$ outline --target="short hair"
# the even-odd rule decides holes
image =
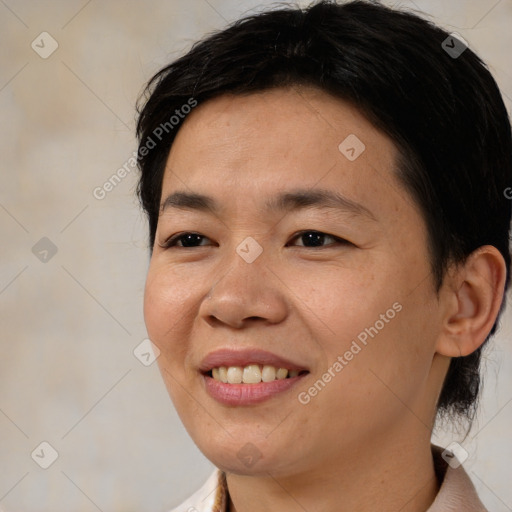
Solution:
[[[396,176],[419,207],[426,224],[428,239],[428,255],[437,294],[449,265],[463,263],[474,250],[487,243],[497,248],[507,264],[505,290],[510,280],[509,234],[512,202],[506,196],[512,181],[512,141],[510,121],[496,82],[479,57],[458,38],[415,14],[360,0],[340,4],[323,0],[304,8],[285,6],[245,17],[195,43],[189,51],[153,76],[138,101],[137,137],[139,141],[138,164],[141,172],[137,192],[149,220],[151,252],[154,245],[165,165],[173,141],[186,116],[172,116],[179,121],[170,121],[170,115],[191,111],[189,107],[225,94],[244,95],[281,87],[313,86],[351,104],[376,127],[390,137],[397,149]],[[498,316],[484,344],[470,355],[452,358],[437,405],[437,415],[474,419],[481,385],[480,366],[482,348],[495,332],[505,305],[505,294]]]

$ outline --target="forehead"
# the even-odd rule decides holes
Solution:
[[[208,194],[214,191],[221,202],[249,201],[291,188],[311,188],[318,186],[338,192],[359,202],[380,203],[384,206],[396,210],[400,201],[410,203],[410,199],[397,180],[394,173],[397,151],[392,141],[375,127],[354,107],[315,88],[294,87],[282,89],[275,89],[245,96],[225,95],[201,104],[188,116],[176,137],[168,158],[163,181],[162,200],[173,190],[189,189],[194,192]]]
[[[266,145],[259,148],[261,156],[280,149],[293,149],[292,155],[282,155],[288,157],[307,155],[318,158],[318,153],[326,150],[328,155],[339,155],[338,145],[349,135],[364,139],[365,145],[381,158],[386,155],[393,160],[395,148],[393,143],[388,137],[378,130],[352,105],[323,91],[313,87],[294,86],[285,88],[278,88],[242,96],[229,94],[218,97],[199,105],[187,117],[176,138],[171,152],[177,153],[176,147],[183,143],[195,145],[194,158],[214,153],[224,154],[228,151],[252,149],[262,142]],[[236,142],[237,148],[232,146]]]

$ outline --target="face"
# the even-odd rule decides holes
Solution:
[[[155,245],[146,282],[144,311],[149,337],[161,352],[158,362],[168,391],[186,429],[202,452],[222,470],[243,474],[286,474],[328,467],[364,451],[371,453],[386,439],[403,441],[409,436],[430,436],[425,427],[435,408],[432,371],[439,320],[427,250],[426,230],[421,214],[394,175],[397,152],[391,140],[375,129],[355,108],[314,88],[276,89],[243,97],[225,96],[200,105],[187,118],[176,137],[166,165]],[[272,366],[295,370],[289,378],[273,380]],[[209,202],[188,199],[175,193],[207,195]],[[268,382],[236,383],[237,379],[261,381],[255,364]],[[230,382],[224,383],[224,370],[212,370],[224,366]]]

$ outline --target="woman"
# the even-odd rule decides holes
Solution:
[[[173,403],[193,441],[217,468],[202,488],[174,511],[378,511],[426,512],[485,510],[461,464],[468,453],[455,442],[447,450],[430,444],[436,417],[473,418],[479,392],[479,365],[482,348],[495,331],[509,281],[510,256],[508,242],[512,203],[502,197],[512,183],[512,141],[507,113],[494,79],[463,40],[411,14],[360,1],[340,5],[322,0],[303,10],[290,8],[270,11],[241,20],[196,44],[191,51],[159,72],[150,82],[138,122],[140,179],[139,196],[149,219],[151,259],[146,285],[144,311],[149,337],[160,351],[159,366]]]

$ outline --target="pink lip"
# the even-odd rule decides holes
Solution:
[[[203,375],[206,390],[210,396],[222,404],[236,406],[248,405],[260,403],[282,392],[288,390],[304,377],[309,374],[306,373],[295,377],[269,382],[261,382],[257,384],[229,384],[218,381],[207,375]]]
[[[277,368],[286,368],[290,370],[308,370],[307,368],[298,364],[269,352],[257,349],[244,349],[240,350],[226,349],[219,349],[208,354],[201,362],[199,367],[199,371],[204,374],[214,368],[222,366],[245,366],[251,364],[271,365]]]

